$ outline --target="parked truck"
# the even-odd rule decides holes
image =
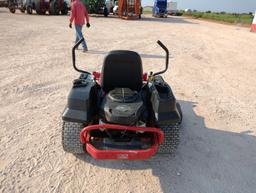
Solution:
[[[167,3],[167,11],[169,15],[176,15],[177,11],[177,2],[171,2],[173,1]]]
[[[166,17],[168,16],[167,7],[167,0],[155,0],[154,3],[154,5],[152,11],[152,15],[155,17]]]

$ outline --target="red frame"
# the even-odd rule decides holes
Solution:
[[[85,144],[85,148],[86,150],[93,158],[98,159],[102,159],[123,160],[139,160],[148,159],[154,155],[157,151],[158,150],[158,146],[163,142],[164,138],[164,134],[159,128],[145,127],[126,126],[122,125],[106,124],[101,124],[97,125],[90,125],[84,128],[80,133],[80,141]],[[106,128],[118,130],[140,131],[153,132],[154,134],[154,143],[149,149],[143,150],[101,150],[97,149],[91,144],[89,140],[90,138],[90,131],[99,129],[101,128]]]

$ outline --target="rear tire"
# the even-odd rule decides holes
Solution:
[[[68,122],[64,121],[63,123],[62,130],[62,144],[64,151],[75,154],[83,154],[85,153],[84,146],[80,141],[80,133],[84,126],[82,123],[72,122]]]
[[[179,140],[180,133],[180,129],[179,124],[174,124],[176,125],[161,125],[160,127],[161,129],[164,133],[164,142],[159,146],[158,153],[165,154],[175,153],[176,150],[178,146],[180,139]]]

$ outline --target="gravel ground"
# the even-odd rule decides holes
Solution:
[[[91,29],[83,29],[90,51],[86,54],[79,51],[78,62],[81,67],[89,71],[100,70],[104,56],[109,51],[115,49],[131,49],[139,52],[142,56],[145,71],[156,71],[164,67],[164,54],[155,41],[162,40],[171,51],[170,68],[164,76],[172,88],[181,104],[184,115],[184,119],[181,130],[181,142],[175,156],[157,156],[145,161],[97,161],[88,156],[76,156],[63,152],[61,144],[61,117],[72,82],[78,75],[72,68],[71,59],[71,49],[74,39],[74,30],[68,29],[68,16],[48,16],[28,15],[19,13],[10,14],[7,9],[0,8],[0,15],[0,92],[0,192],[50,192],[135,193],[191,193],[251,193],[256,191],[256,78],[255,46],[256,34],[250,33],[248,28],[244,28],[179,17],[170,17],[166,19],[158,19],[148,16],[139,21],[126,21],[115,18],[91,17]]]

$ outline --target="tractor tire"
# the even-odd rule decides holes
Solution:
[[[9,11],[14,14],[16,11],[16,9],[12,7],[9,7]]]
[[[63,2],[63,3],[60,13],[61,11],[61,15],[67,15],[68,13],[68,6],[66,2]]]
[[[60,11],[58,8],[57,0],[54,0],[50,2],[49,14],[52,15],[59,15]]]
[[[66,2],[64,2],[63,5],[61,12],[62,15],[67,15],[68,13],[68,7]]]
[[[179,124],[174,124],[176,125],[161,125],[160,127],[161,129],[164,133],[165,139],[164,137],[164,142],[159,146],[158,153],[163,154],[171,154],[175,153],[176,150],[178,146],[180,139],[179,140],[180,129]]]
[[[21,13],[25,13],[26,8],[25,10],[25,8],[22,8],[20,9]]]
[[[32,14],[33,11],[31,6],[27,6],[26,8],[27,14]]]
[[[109,13],[107,8],[105,6],[104,11],[104,17],[108,17]]]
[[[42,15],[43,14],[41,8],[40,4],[40,0],[36,0],[35,3],[35,9],[37,14]]]
[[[75,154],[83,154],[85,153],[84,146],[80,141],[80,132],[84,127],[82,123],[70,122],[63,121],[62,132],[62,144],[64,151]]]
[[[16,11],[16,6],[15,1],[11,0],[9,1],[8,2],[8,8],[10,12],[14,14]]]

